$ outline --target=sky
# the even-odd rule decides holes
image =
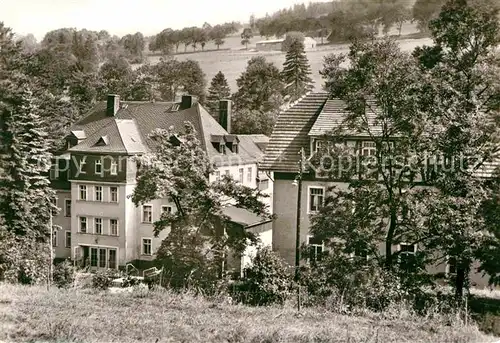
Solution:
[[[247,22],[252,12],[257,17],[264,16],[266,12],[271,13],[279,9],[292,6],[296,3],[304,3],[299,0],[253,0],[249,1],[239,0],[42,0],[41,0],[0,0],[0,19],[6,26],[11,27],[16,34],[24,35],[32,32],[40,42],[45,33],[51,30],[65,27],[86,28],[90,30],[99,30],[104,29],[111,33],[119,36],[140,31],[146,36],[155,34],[168,27],[175,29],[191,26],[201,26],[205,22],[212,24],[234,21]]]

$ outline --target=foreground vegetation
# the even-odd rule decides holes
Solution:
[[[139,288],[132,292],[113,294],[109,292],[91,290],[66,290],[52,289],[48,291],[42,287],[14,286],[2,284],[0,288],[0,341],[13,341],[140,342],[356,342],[494,342],[493,338],[481,334],[475,326],[465,326],[452,317],[417,318],[403,311],[391,311],[377,315],[368,313],[362,316],[346,316],[316,308],[303,309],[298,316],[293,306],[252,308],[239,305],[232,305],[222,299],[205,299],[187,294],[176,294],[165,291],[147,291]]]

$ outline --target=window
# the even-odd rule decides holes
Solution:
[[[102,160],[96,160],[95,163],[95,173],[98,174],[102,174]]]
[[[363,141],[362,144],[361,154],[364,156],[372,156],[376,155],[376,146],[375,142],[369,141]]]
[[[102,248],[100,248],[99,251],[99,267],[102,268],[106,268],[106,249]]]
[[[164,213],[171,214],[172,212],[172,206],[166,205],[164,205],[160,208],[162,208],[162,213]]]
[[[71,231],[65,231],[65,246],[66,248],[70,248],[71,246]]]
[[[321,261],[323,252],[324,250],[324,246],[322,241],[311,236],[308,236],[308,251],[309,253],[308,260],[313,263],[319,261]]]
[[[327,146],[326,142],[322,140],[315,140],[314,148],[314,152],[317,152],[323,149]]]
[[[79,188],[79,200],[87,200],[87,186],[85,185],[80,185]]]
[[[149,238],[143,238],[142,241],[142,254],[145,255],[152,255],[152,240]]]
[[[97,267],[98,263],[98,249],[96,248],[91,248],[90,251],[91,249],[90,263],[92,267]]]
[[[67,217],[71,217],[71,199],[65,199],[65,216]]]
[[[118,202],[118,187],[113,186],[111,187],[110,188],[110,201],[113,202]]]
[[[247,181],[248,183],[252,183],[253,176],[252,173],[253,175],[252,167],[248,167],[247,170]]]
[[[226,145],[224,143],[220,143],[219,146],[219,151],[221,154],[225,154],[226,150]]]
[[[50,180],[54,180],[58,179],[59,175],[59,169],[57,165],[53,168],[55,169],[50,169],[50,171],[49,176]]]
[[[242,183],[244,182],[244,170],[243,168],[239,168],[239,182]]]
[[[95,230],[94,229],[95,234],[103,235],[102,234],[102,218],[95,218],[94,222],[94,226]]]
[[[113,175],[117,175],[117,162],[114,160],[111,161],[110,170],[110,174]]]
[[[52,245],[53,247],[57,247],[58,244],[57,239],[57,230],[54,229],[52,233],[53,237],[52,238]]]
[[[142,221],[145,223],[151,223],[152,221],[152,206],[150,205],[143,205],[143,212]]]
[[[118,220],[116,219],[110,219],[110,235],[117,236],[118,236]]]
[[[217,182],[218,180],[219,182],[220,178],[221,175],[219,170],[218,169],[215,173],[215,178]]]
[[[226,176],[230,176],[230,170],[225,170],[225,174]]]
[[[103,199],[102,195],[103,191],[103,190],[102,186],[95,186],[95,201],[102,201]]]
[[[85,174],[86,158],[86,156],[84,157],[80,160],[79,171],[80,173]]]
[[[53,209],[51,211],[52,216],[56,216],[58,212],[57,203],[57,199],[58,201],[57,197],[54,197],[53,199],[52,197],[50,201],[53,207]]]
[[[83,233],[87,233],[87,218],[85,217],[80,217],[80,232]]]
[[[109,255],[108,268],[115,269],[116,269],[117,263],[117,257],[116,250],[112,249],[109,249]]]
[[[308,210],[309,208],[309,213],[313,213],[319,211],[323,204],[324,194],[324,188],[314,187],[310,187],[309,190],[309,203]]]

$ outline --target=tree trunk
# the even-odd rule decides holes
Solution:
[[[469,268],[470,268],[469,264],[463,263],[458,263],[457,267],[455,283],[455,295],[456,301],[460,303],[462,301],[463,297],[463,291],[466,286],[466,283],[468,278]]]
[[[390,221],[389,229],[386,237],[385,244],[386,244],[385,251],[386,249],[385,255],[386,253],[385,266],[387,270],[388,270],[392,269],[393,259],[392,252],[392,248],[394,236],[396,228],[396,223],[397,219],[396,210],[393,208],[391,208]]]

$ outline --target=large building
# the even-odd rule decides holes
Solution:
[[[109,95],[107,101],[98,103],[88,115],[71,127],[70,132],[66,139],[66,150],[59,156],[50,173],[52,185],[57,190],[57,203],[61,211],[54,219],[54,224],[61,228],[54,236],[56,258],[70,258],[76,261],[88,262],[92,268],[117,268],[135,260],[153,260],[157,249],[168,233],[168,229],[162,231],[159,237],[153,236],[153,223],[158,220],[164,211],[176,211],[175,205],[167,199],[157,199],[137,207],[133,203],[130,197],[136,184],[137,163],[133,157],[152,151],[156,144],[148,136],[155,128],[183,130],[185,122],[190,122],[195,128],[202,147],[217,168],[209,178],[210,182],[218,179],[223,175],[229,175],[246,186],[262,189],[272,195],[272,175],[258,170],[258,162],[262,157],[266,141],[265,137],[250,135],[239,136],[230,133],[231,101],[225,100],[220,103],[219,123],[192,96],[183,96],[181,102],[174,103],[160,102],[121,102],[118,95]],[[238,224],[242,217],[247,219],[241,223],[242,228],[249,227],[260,235],[264,244],[270,244],[270,226],[267,220],[262,221],[241,211],[226,209],[230,215],[235,214]],[[268,203],[273,201],[269,198],[265,198]],[[255,229],[261,224],[266,227]]]
[[[280,114],[275,125],[266,150],[264,160],[260,165],[260,169],[272,172],[274,176],[273,212],[277,218],[273,221],[273,248],[291,265],[295,264],[297,216],[299,212],[300,224],[300,244],[308,244],[313,251],[320,251],[324,249],[322,242],[314,239],[309,232],[311,215],[316,213],[322,205],[327,189],[333,185],[341,189],[347,189],[348,184],[344,182],[334,182],[317,175],[313,170],[309,169],[302,175],[300,209],[298,209],[298,182],[294,182],[299,174],[299,162],[302,150],[307,160],[325,143],[325,135],[333,131],[342,121],[346,113],[345,104],[337,99],[329,99],[328,93],[310,93]],[[369,137],[353,133],[352,137],[348,137],[346,144],[360,149],[360,153],[369,155],[375,148]],[[487,278],[473,271],[471,277],[473,282],[476,286],[483,287],[487,285]],[[409,253],[416,252],[419,246],[401,243],[393,246],[393,251],[404,249]],[[446,264],[430,267],[434,272],[453,272],[454,266]],[[490,176],[495,165],[490,164],[485,172]],[[385,250],[385,246],[381,244],[380,248],[382,255]],[[500,167],[500,163],[495,166]]]

